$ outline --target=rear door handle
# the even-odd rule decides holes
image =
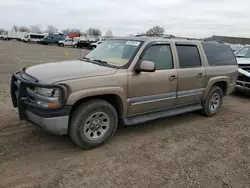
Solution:
[[[176,79],[177,77],[174,75],[173,75],[169,77],[169,81],[172,81]]]
[[[197,78],[201,78],[203,75],[204,74],[200,73],[197,75]]]

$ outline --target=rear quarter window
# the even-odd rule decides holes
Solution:
[[[221,43],[203,42],[202,41],[202,45],[206,55],[208,62],[210,66],[216,66],[233,65],[237,65],[237,62],[235,56],[232,51],[230,47],[226,45]]]

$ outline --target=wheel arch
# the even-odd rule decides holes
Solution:
[[[112,105],[116,110],[118,114],[119,119],[120,118],[124,117],[127,112],[127,101],[126,99],[124,90],[121,88],[105,88],[105,90],[103,90],[96,88],[97,89],[88,90],[84,90],[79,92],[73,93],[68,97],[67,104],[72,106],[71,112],[73,112],[76,107],[81,104],[87,101],[87,100],[96,99],[101,99],[106,101]]]
[[[225,76],[219,76],[221,77],[217,77],[210,79],[208,83],[204,93],[203,99],[204,101],[207,97],[211,89],[215,86],[217,86],[221,88],[223,92],[224,96],[228,94],[227,93],[229,85],[229,77]]]

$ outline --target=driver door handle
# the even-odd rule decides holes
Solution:
[[[169,77],[169,81],[173,81],[178,78],[174,75],[173,75]]]
[[[197,75],[197,78],[201,78],[203,75],[204,74],[200,73]]]

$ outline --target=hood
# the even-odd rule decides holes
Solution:
[[[113,68],[106,67],[83,61],[77,60],[73,61],[65,61],[61,62],[51,63],[42,64],[30,67],[25,70],[27,74],[39,80],[40,83],[53,83],[58,82],[64,80],[79,78],[91,77],[109,75],[115,74],[115,73],[117,69]]]
[[[240,73],[250,78],[250,73],[240,68],[239,67],[239,71],[238,69],[239,73]]]
[[[237,63],[240,65],[241,64],[249,64],[250,66],[250,58],[235,58],[237,59]]]

